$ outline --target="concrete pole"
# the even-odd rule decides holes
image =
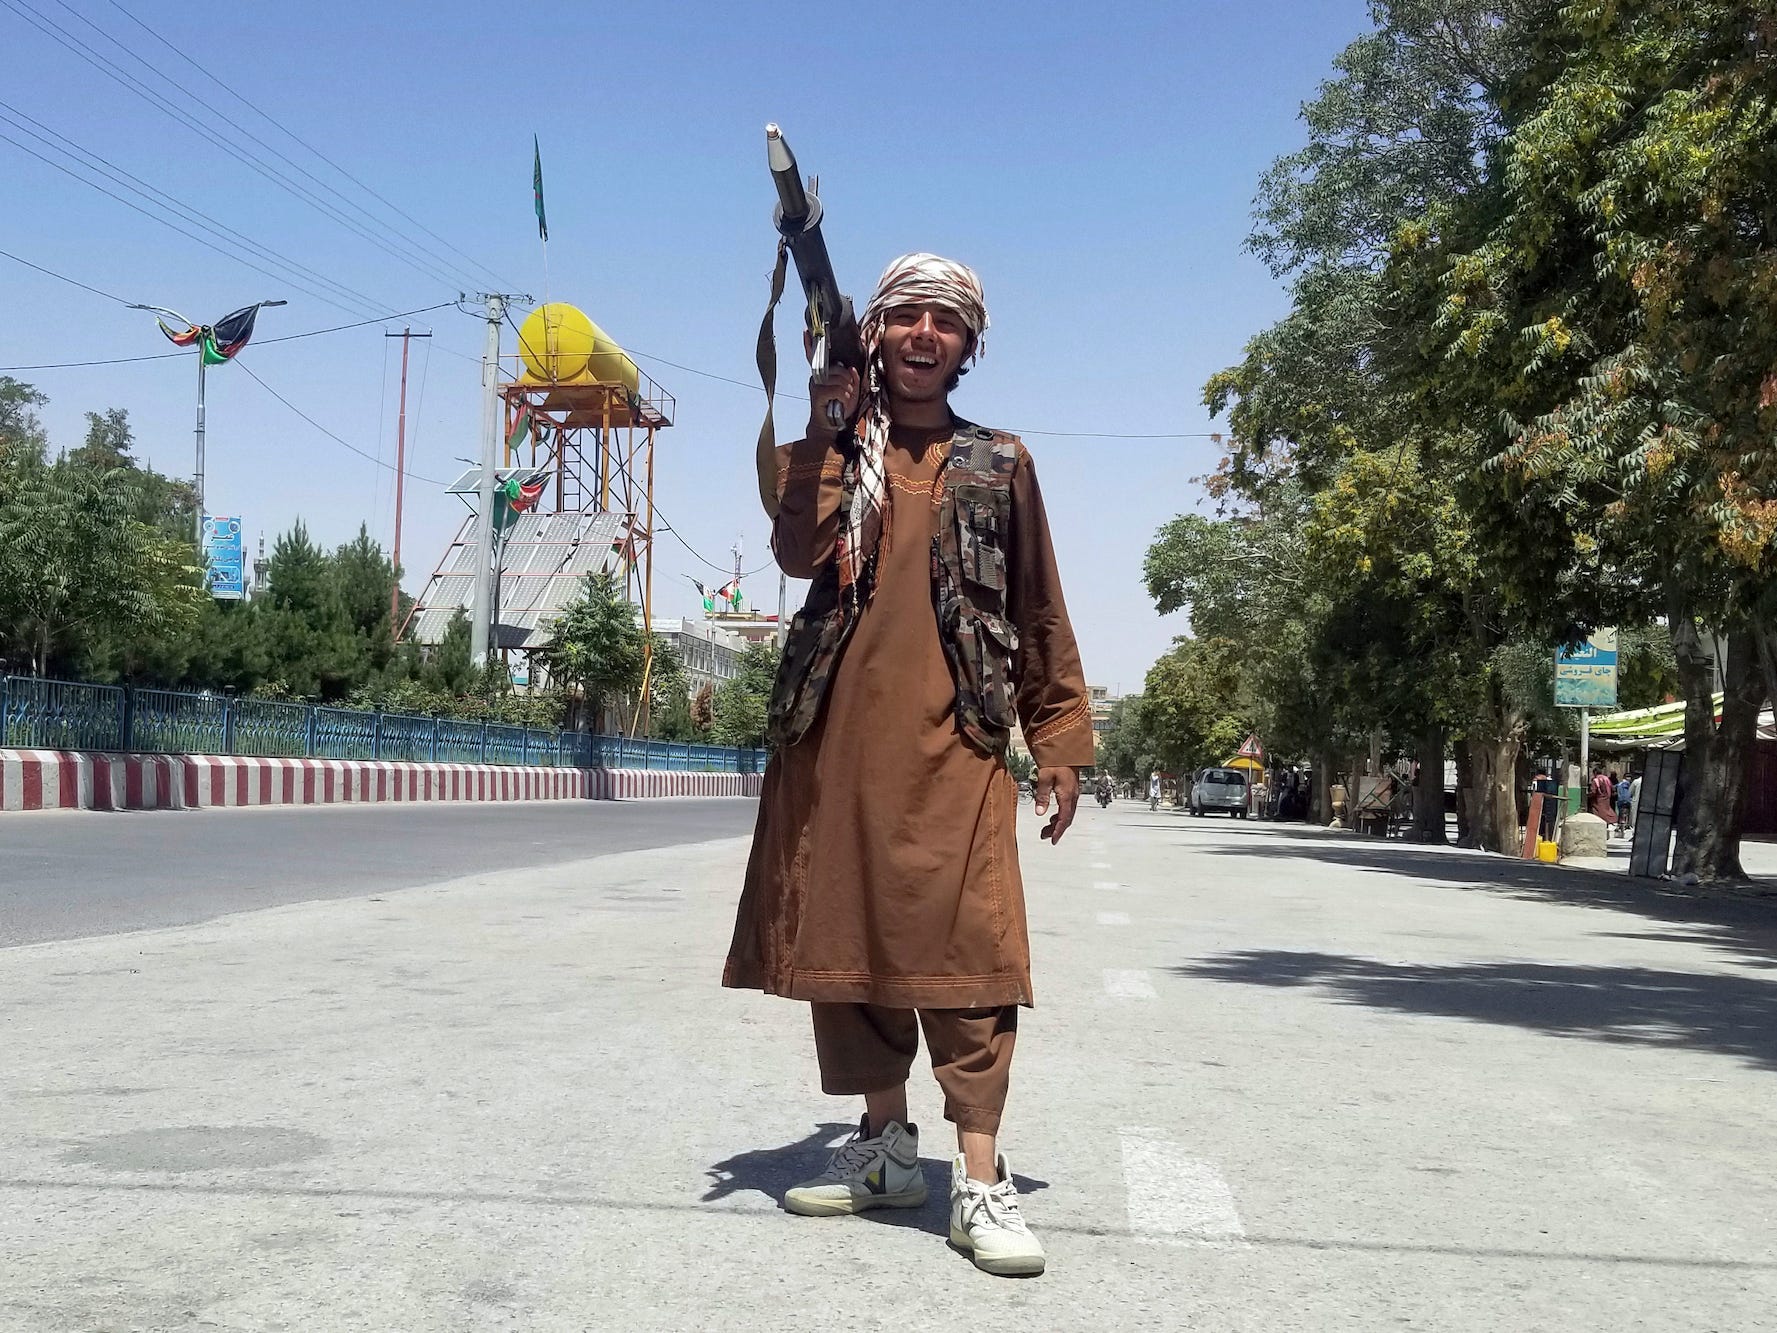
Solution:
[[[398,640],[401,628],[399,617],[402,529],[405,471],[405,428],[407,383],[411,330],[404,327],[402,337],[402,361],[398,415],[395,505],[392,560],[393,577],[391,592],[391,637]]]
[[[201,550],[204,534],[205,502],[205,422],[206,362],[203,352],[203,343],[200,338],[198,357],[198,386],[195,437],[195,469],[194,478],[195,500],[195,538]]]
[[[482,371],[483,400],[481,454],[475,548],[478,553],[475,575],[474,615],[472,619],[471,656],[478,669],[487,659],[491,637],[494,596],[494,491],[499,429],[498,364],[501,319],[504,313],[504,298],[496,293],[486,298],[487,331]]]

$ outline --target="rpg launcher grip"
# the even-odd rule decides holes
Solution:
[[[821,229],[823,214],[813,178],[804,186],[795,158],[776,124],[766,125],[768,163],[780,200],[773,219],[791,254],[806,300],[805,326],[812,340],[811,369],[818,378],[835,365],[850,367],[863,377],[865,362],[859,327],[850,298],[840,293]],[[828,424],[837,432],[847,424],[838,402],[827,403]]]

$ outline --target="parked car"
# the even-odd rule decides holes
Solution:
[[[1201,816],[1212,811],[1224,811],[1232,817],[1246,818],[1248,810],[1248,784],[1245,774],[1238,769],[1224,768],[1202,769],[1197,775],[1191,791],[1189,808],[1192,815]]]

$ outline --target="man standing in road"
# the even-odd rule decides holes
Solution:
[[[860,320],[868,370],[836,369],[812,384],[808,436],[760,457],[761,491],[774,520],[773,548],[784,571],[813,585],[789,632],[769,714],[774,748],[723,984],[810,1001],[823,1091],[866,1099],[861,1125],[820,1176],[788,1191],[786,1208],[813,1216],[922,1205],[927,1195],[905,1088],[922,1027],[959,1147],[951,1169],[951,1239],[989,1273],[1039,1274],[1045,1253],[1022,1219],[1013,1178],[997,1145],[1020,1007],[1032,1004],[1027,930],[1015,835],[1018,790],[1005,761],[1011,726],[1019,722],[1036,763],[1035,808],[1051,843],[1067,832],[1080,794],[1077,768],[1094,762],[1089,701],[1031,457],[1016,437],[972,425],[953,414],[948,399],[966,366],[980,356],[988,319],[979,279],[964,265],[919,253],[891,263]],[[825,424],[830,402],[853,424],[837,434]]]

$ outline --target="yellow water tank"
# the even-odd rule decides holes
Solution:
[[[564,303],[549,303],[532,310],[519,329],[519,348],[527,381],[577,384],[598,383],[620,384],[635,393],[638,388],[638,371],[633,361],[583,311]]]

